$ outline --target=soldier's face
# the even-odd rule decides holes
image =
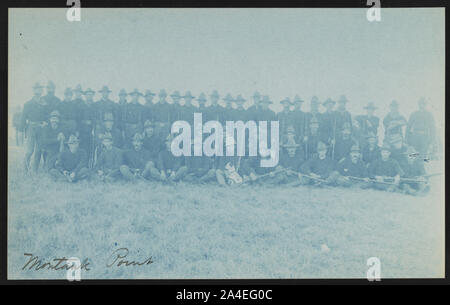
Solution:
[[[351,134],[351,131],[348,129],[344,129],[342,132],[344,138],[348,138]]]
[[[69,144],[68,143],[69,149],[72,153],[73,153],[77,151],[79,146],[79,143],[77,142]]]
[[[145,131],[147,136],[150,137],[152,137],[154,133],[154,128],[152,127],[146,127]]]
[[[355,151],[356,152],[351,152],[350,154],[351,160],[353,163],[357,163],[360,157],[360,153]]]
[[[386,150],[382,150],[381,153],[382,160],[386,161],[387,160],[389,159],[391,153],[389,152],[391,151]]]
[[[112,130],[113,125],[113,121],[106,121],[105,120],[104,125],[107,130]]]
[[[103,144],[106,150],[108,150],[108,151],[112,149],[113,145],[112,141],[110,140],[105,140],[104,139]]]
[[[59,118],[55,117],[51,117],[53,118],[50,118],[50,121],[52,128],[56,128],[57,127],[59,122]]]
[[[325,149],[320,150],[318,151],[318,155],[320,159],[324,159],[326,156],[326,154],[327,150]]]
[[[37,96],[41,96],[43,92],[43,89],[41,88],[33,88],[34,95]]]
[[[291,157],[294,157],[296,152],[296,148],[294,147],[291,147],[287,148],[288,155]]]
[[[71,93],[67,93],[63,96],[65,96],[65,100],[69,101],[72,100],[73,94]]]
[[[140,141],[133,141],[133,145],[136,151],[140,151],[142,147],[143,143]]]

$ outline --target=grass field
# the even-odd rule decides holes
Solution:
[[[86,182],[77,184],[55,183],[46,177],[24,177],[22,170],[22,150],[10,146],[8,165],[8,277],[12,279],[35,278],[65,278],[65,271],[45,270],[33,271],[21,269],[28,260],[23,253],[31,253],[45,260],[61,257],[89,258],[91,270],[81,274],[82,278],[142,278],[161,279],[210,278],[365,278],[367,270],[366,260],[370,257],[378,257],[381,262],[381,277],[442,277],[444,270],[444,208],[442,176],[433,179],[432,192],[423,198],[371,190],[298,187],[242,187],[230,188],[181,184],[173,186],[142,182],[137,184],[124,183],[91,185]],[[153,264],[142,266],[105,267],[112,252],[121,246],[130,250],[128,258],[139,260],[152,256]]]

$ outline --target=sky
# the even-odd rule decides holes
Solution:
[[[57,86],[55,94],[61,98],[65,87],[74,87],[78,84],[98,90],[105,84],[113,91],[111,98],[116,99],[120,88],[158,91],[164,88],[169,94],[177,89],[183,94],[189,89],[194,96],[217,89],[223,98],[227,92],[234,96],[242,94],[249,104],[255,91],[268,96],[276,103],[287,97],[293,98],[297,94],[306,101],[303,109],[309,112],[309,102],[314,94],[322,101],[329,97],[337,100],[343,93],[349,101],[347,108],[354,114],[364,113],[363,106],[372,101],[380,108],[375,113],[382,117],[387,113],[389,103],[394,99],[400,103],[400,111],[407,116],[417,108],[417,101],[422,96],[428,99],[428,109],[434,113],[439,129],[444,129],[445,67],[445,11],[440,8],[381,8],[381,22],[369,22],[366,17],[367,9],[292,9],[196,9],[190,8],[168,9],[93,9],[81,8],[81,22],[69,22],[66,18],[66,9],[35,9],[14,8],[9,10],[9,106],[22,105],[32,97],[32,85],[37,81],[45,84],[52,79]]]

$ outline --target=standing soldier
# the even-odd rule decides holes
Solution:
[[[319,141],[317,145],[317,155],[304,163],[301,168],[302,174],[300,180],[301,184],[330,185],[335,183],[338,176],[339,176],[335,169],[335,163],[332,159],[327,156],[327,146],[324,142]]]
[[[378,117],[374,115],[374,112],[377,108],[374,104],[373,102],[369,102],[364,108],[367,112],[367,114],[365,115],[360,115],[356,117],[356,121],[359,123],[359,127],[361,132],[361,136],[365,138],[367,137],[369,133],[371,133],[375,135],[377,135],[379,124],[379,119]]]
[[[423,98],[421,98],[418,103],[419,106],[419,110],[411,114],[408,123],[406,130],[406,140],[408,144],[413,146],[421,155],[422,160],[429,151],[430,145],[432,145],[434,141],[435,137],[435,125],[433,115],[428,111],[426,109],[427,101]]]
[[[79,130],[79,126],[81,122],[82,118],[82,113],[83,101],[81,98],[81,92],[77,92],[77,97],[74,99],[72,99],[73,95],[71,88],[66,88],[64,95],[64,99],[61,103],[61,117],[66,128],[70,134],[75,134]]]
[[[323,135],[327,138],[327,143],[331,145],[332,146],[334,146],[334,142],[336,137],[337,127],[337,120],[336,113],[333,109],[333,107],[337,103],[329,98],[323,103],[323,104],[326,110],[325,111],[321,116],[321,127]]]
[[[176,90],[170,96],[172,100],[172,104],[170,106],[172,114],[171,117],[172,118],[171,123],[175,122],[173,121],[183,120],[183,106],[181,105],[181,101],[182,97],[179,92],[180,91]]]
[[[118,104],[119,106],[123,106],[127,104],[127,95],[128,95],[125,89],[122,88],[119,92],[118,94],[119,98]]]
[[[381,154],[380,149],[378,145],[378,139],[377,137],[374,133],[370,132],[369,133],[366,137],[366,139],[362,152],[362,160],[368,165],[380,157]]]
[[[181,117],[183,121],[184,120],[192,124],[193,124],[193,115],[196,109],[194,105],[192,104],[192,100],[196,97],[192,96],[192,95],[190,91],[187,91],[183,97],[185,102],[183,106],[182,107],[182,113]]]
[[[288,97],[279,102],[283,108],[277,115],[280,125],[280,130],[282,134],[286,133],[286,130],[288,126],[293,126],[294,122],[292,113],[290,109],[290,107],[293,105]]]
[[[88,160],[87,153],[83,149],[79,148],[79,140],[75,135],[71,135],[67,141],[68,149],[61,152],[59,155],[54,168],[50,170],[50,174],[55,180],[60,181],[67,181],[71,183],[76,182],[88,178],[89,174],[88,165]]]
[[[235,110],[232,106],[234,99],[232,98],[231,94],[228,93],[224,99],[223,99],[225,102],[226,103],[224,108],[222,108],[221,117],[221,123],[224,124],[228,120],[234,120],[235,118]]]
[[[301,145],[295,142],[295,137],[288,137],[286,142],[280,146],[284,148],[280,154],[280,158],[279,167],[285,171],[281,172],[282,180],[279,182],[289,183],[291,186],[300,184],[300,173],[301,167],[305,161],[304,156],[306,155],[301,148]]]
[[[135,181],[139,179],[147,179],[151,174],[151,172],[157,173],[154,162],[152,159],[151,153],[143,147],[143,137],[140,133],[136,133],[132,139],[132,148],[128,150],[123,153],[123,159],[124,163],[120,167],[120,171],[123,177],[127,180],[131,181]]]
[[[124,141],[122,134],[119,129],[115,125],[115,121],[112,112],[106,112],[104,115],[103,122],[95,131],[96,144],[94,158],[95,161],[103,148],[103,137],[111,137],[115,147],[121,149],[125,146]]]
[[[50,106],[45,99],[42,98],[43,87],[37,82],[33,87],[34,95],[31,100],[25,103],[22,118],[22,125],[25,129],[25,134],[27,139],[26,146],[26,150],[24,164],[25,172],[28,172],[30,165],[30,160],[34,152],[34,161],[33,168],[34,172],[37,172],[41,158],[41,150],[39,146],[39,138],[42,129],[47,123],[48,116],[51,110]]]
[[[247,109],[248,113],[249,120],[257,121],[257,114],[259,110],[260,106],[259,106],[261,98],[261,96],[259,92],[257,91],[256,90],[252,97],[253,99],[253,104]]]
[[[61,100],[57,97],[55,95],[55,91],[56,87],[53,81],[49,80],[47,85],[46,88],[46,95],[42,98],[46,100],[47,104],[49,104],[51,109],[54,110],[60,110],[61,102]]]
[[[244,107],[243,106],[246,100],[240,95],[237,95],[235,103],[236,101],[237,108],[234,110],[235,116],[234,120],[237,121],[243,121],[244,123],[249,119],[248,114]]]
[[[394,134],[389,138],[389,142],[386,142],[389,144],[390,148],[390,158],[395,160],[399,162],[403,159],[406,153],[407,147],[404,140],[401,136],[400,134]]]
[[[294,98],[293,103],[294,107],[293,112],[293,125],[295,129],[296,135],[297,133],[297,138],[302,139],[306,133],[306,113],[301,110],[302,106],[304,102],[297,94]]]
[[[167,95],[167,91],[166,93],[165,89],[161,89],[158,95],[159,99],[157,103],[154,106],[154,112],[155,122],[157,122],[159,126],[159,128],[164,129],[168,129],[169,125],[171,122],[170,104],[166,101]]]
[[[335,110],[336,122],[336,132],[338,132],[342,131],[342,127],[346,124],[348,124],[352,129],[352,121],[351,114],[346,109],[346,103],[348,102],[347,98],[343,95],[339,98],[338,102],[338,106],[336,112]]]
[[[95,108],[94,99],[95,91],[90,88],[83,92],[86,97],[84,101],[80,97],[78,100],[82,101],[81,112],[81,121],[79,125],[79,142],[80,147],[86,152],[88,156],[89,168],[92,168],[93,164],[94,144],[94,129],[96,125]],[[78,86],[75,91],[76,97],[78,94],[78,90],[81,90],[81,86]]]
[[[105,134],[102,139],[102,143],[103,147],[101,152],[97,160],[95,167],[98,177],[102,181],[109,182],[113,182],[122,177],[120,170],[120,167],[123,163],[123,154],[121,150],[113,145],[113,139],[109,134]]]
[[[207,117],[208,109],[206,106],[207,98],[206,100],[206,95],[202,92],[197,99],[198,104],[199,106],[197,110],[196,108],[196,112],[198,112],[202,113],[202,115],[203,121],[207,121]]]
[[[368,171],[365,163],[361,160],[361,156],[359,146],[356,144],[351,147],[350,153],[346,157],[339,161],[337,165],[337,169],[339,176],[337,179],[337,185],[342,186],[349,187],[353,185],[362,188],[368,188],[370,184],[369,185]]]
[[[20,105],[16,107],[14,112],[13,115],[12,123],[14,128],[15,128],[15,134],[16,146],[21,146],[23,143],[23,133],[22,118],[22,114],[21,107]]]
[[[381,149],[381,157],[373,161],[368,167],[369,177],[375,180],[373,184],[374,188],[382,190],[394,191],[398,189],[400,178],[403,174],[403,171],[397,161],[391,158],[390,157],[391,153],[389,145],[385,143]]]
[[[50,124],[43,127],[41,140],[42,152],[44,163],[44,168],[48,171],[55,166],[56,161],[59,153],[64,150],[64,142],[65,138],[64,131],[60,123],[60,114],[58,110],[55,110],[50,113],[50,119],[49,117]]]
[[[208,108],[206,116],[205,121],[209,121],[213,120],[221,122],[220,117],[222,109],[222,108],[219,104],[220,95],[218,94],[217,90],[214,90],[210,96],[210,105]]]
[[[391,102],[390,107],[390,111],[385,117],[383,121],[383,123],[385,131],[385,137],[389,142],[391,137],[394,135],[400,135],[403,139],[403,127],[407,125],[407,122],[404,116],[401,115],[398,110],[399,106],[398,102],[394,100],[394,101]]]
[[[96,118],[98,121],[96,128],[100,125],[103,119],[105,113],[110,112],[108,113],[113,113],[114,118],[115,122],[115,125],[119,127],[121,126],[119,110],[118,105],[111,100],[109,99],[109,95],[112,91],[106,86],[103,86],[101,90],[97,91],[102,94],[101,95],[101,99],[94,104],[94,108],[96,113]]]
[[[147,120],[153,121],[155,120],[154,113],[154,106],[153,99],[155,95],[156,94],[150,91],[151,90],[146,90],[145,94],[144,95],[145,102],[144,105],[145,111],[144,109],[143,118],[144,122]]]
[[[271,121],[275,119],[276,117],[275,113],[271,110],[269,106],[274,103],[270,100],[269,96],[265,95],[261,100],[260,103],[260,107],[257,114],[257,120],[260,121]],[[270,126],[270,124],[268,124],[268,129]],[[268,130],[268,134],[270,135],[270,133]]]
[[[135,88],[134,91],[130,92],[131,100],[130,102],[123,106],[122,120],[123,133],[123,137],[126,141],[125,146],[130,148],[132,144],[131,141],[132,137],[137,133],[142,131],[143,127],[143,123],[142,118],[144,110],[144,106],[139,103],[139,98],[144,95]]]

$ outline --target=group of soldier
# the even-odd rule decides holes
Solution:
[[[225,106],[219,105],[220,97],[217,91],[213,91],[208,98],[203,92],[196,98],[188,91],[182,97],[177,90],[169,96],[164,89],[157,95],[149,90],[143,93],[136,89],[127,93],[123,88],[118,94],[118,102],[110,99],[111,91],[106,85],[97,92],[88,87],[85,91],[79,84],[74,89],[65,88],[63,101],[55,96],[55,84],[50,80],[45,87],[37,83],[33,86],[34,96],[24,106],[20,117],[14,120],[14,126],[26,135],[25,172],[38,172],[41,163],[47,173],[56,180],[75,182],[85,179],[96,179],[108,182],[120,180],[153,180],[171,184],[181,181],[193,183],[204,183],[215,182],[223,185],[238,184],[284,184],[291,185],[310,184],[320,186],[357,186],[363,188],[373,187],[379,189],[417,194],[425,192],[428,187],[424,164],[434,143],[435,134],[433,117],[426,109],[426,99],[419,99],[419,109],[407,119],[399,113],[399,104],[394,100],[390,105],[390,111],[382,121],[385,132],[382,147],[378,145],[378,131],[381,120],[374,113],[377,108],[373,102],[364,107],[368,114],[353,116],[346,110],[347,99],[343,95],[336,101],[327,99],[321,103],[316,96],[311,99],[309,113],[302,110],[303,100],[298,96],[281,100],[282,110],[276,114],[269,106],[273,103],[267,95],[261,96],[257,91],[253,96],[253,105],[244,109],[245,99],[239,94],[235,99],[228,93],[223,99]],[[205,121],[215,120],[224,124],[227,120],[238,121],[278,121],[281,137],[279,163],[276,167],[259,167],[260,160],[269,157],[269,151],[260,151],[256,157],[221,156],[209,157],[204,156],[176,157],[171,153],[171,141],[170,126],[174,121],[181,120],[192,122],[194,112],[201,112]],[[225,145],[234,145],[233,141],[227,141]],[[97,93],[101,99],[93,99]],[[321,105],[326,111],[318,111]]]

